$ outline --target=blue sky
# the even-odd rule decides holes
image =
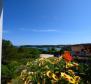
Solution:
[[[69,44],[86,43],[91,43],[91,0],[4,0],[4,10],[3,27],[3,38],[9,40],[15,45],[24,45],[28,44],[33,45],[52,44]]]

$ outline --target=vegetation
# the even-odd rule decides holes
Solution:
[[[68,63],[64,60],[66,59],[62,57],[56,58],[58,57],[46,58],[48,59],[42,58],[41,58],[38,56],[42,53],[47,53],[56,55],[56,53],[63,54],[64,54],[64,50],[70,50],[70,48],[68,47],[60,51],[58,51],[54,48],[51,48],[46,51],[36,48],[26,47],[22,46],[18,47],[13,45],[10,41],[6,40],[3,40],[2,43],[2,67],[1,65],[2,73],[1,71],[2,77],[2,84],[7,84],[7,82],[10,82],[12,84],[39,84],[37,83],[44,84],[62,84],[91,84],[91,73],[90,75],[91,69],[90,64],[81,63],[81,62],[77,64],[77,63],[73,62],[76,60],[71,61]],[[76,83],[76,79],[77,77],[77,81]],[[66,77],[64,76],[65,74],[66,76]],[[74,66],[75,65],[77,66]],[[71,79],[73,80],[70,80]]]
[[[41,58],[28,62],[27,61],[26,67],[28,68],[23,69],[21,72],[20,76],[16,77],[19,79],[17,80],[18,79],[13,79],[12,82],[14,83],[16,80],[19,84],[20,83],[22,82],[24,84],[31,84],[29,83],[35,84],[39,83],[40,84],[49,84],[47,83],[51,84],[55,83],[57,84],[61,83],[62,84],[67,84],[69,83],[76,84],[80,83],[80,77],[76,75],[74,71],[75,71],[76,67],[78,70],[78,64],[73,62],[66,63],[66,62],[62,57],[56,58],[58,57],[49,57],[51,58],[48,58],[44,59],[46,58]],[[21,79],[21,82],[20,81]]]
[[[27,64],[26,63],[26,62],[32,59],[34,59],[38,58],[41,51],[38,49],[31,48],[19,47],[14,46],[11,42],[7,40],[3,40],[2,43],[2,84],[6,84],[7,81],[11,80],[11,79],[16,77],[17,73],[16,75],[17,71],[16,73],[18,67],[21,65]]]

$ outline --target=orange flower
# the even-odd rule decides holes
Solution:
[[[73,58],[70,53],[69,51],[64,51],[64,53],[63,58],[68,62],[72,61],[73,59]]]

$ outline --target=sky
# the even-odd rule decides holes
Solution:
[[[15,45],[49,45],[70,44],[89,43],[91,43],[91,0],[4,0],[3,3],[4,10],[3,13],[3,39],[9,40]]]

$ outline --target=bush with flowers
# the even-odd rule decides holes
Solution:
[[[74,62],[72,57],[68,51],[64,51],[66,52],[61,56],[59,58],[55,57],[45,58],[39,58],[35,60],[29,61],[31,62],[27,62],[26,66],[27,67],[23,69],[20,74],[16,79],[17,80],[12,80],[12,83],[14,84],[18,83],[16,84],[82,84],[81,81],[81,79],[79,75],[77,75],[77,73],[79,70],[79,64]]]

